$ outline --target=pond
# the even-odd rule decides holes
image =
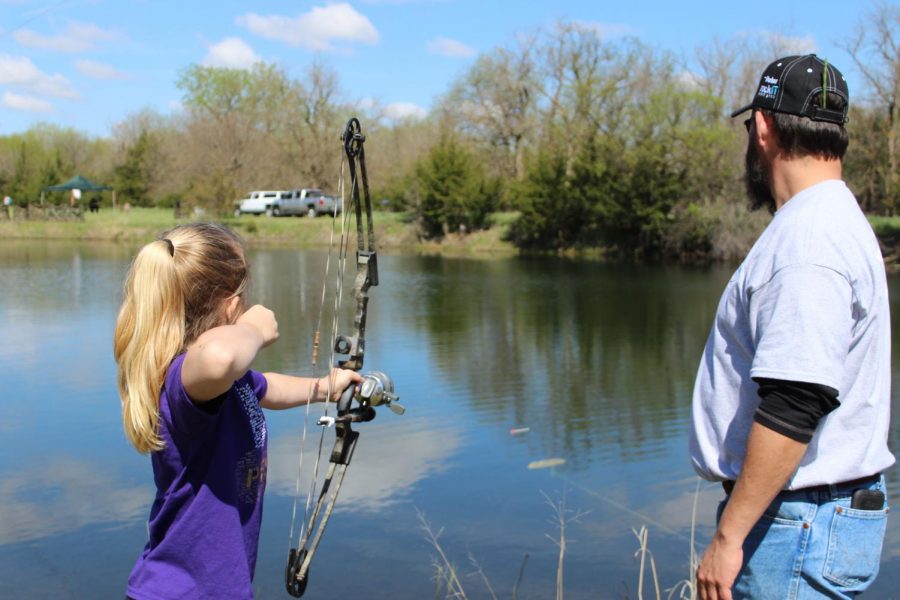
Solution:
[[[375,421],[358,425],[359,442],[333,516],[312,565],[306,598],[434,598],[437,551],[421,526],[424,518],[457,571],[468,598],[534,598],[555,597],[559,552],[559,511],[566,515],[565,598],[637,598],[640,563],[635,532],[645,527],[661,586],[667,590],[688,577],[692,532],[699,552],[710,539],[721,488],[694,476],[687,453],[690,396],[697,365],[729,268],[621,266],[562,259],[470,260],[415,256],[379,255],[380,283],[370,294],[365,368],[390,374],[408,411],[401,417],[381,408]],[[18,598],[123,598],[128,573],[146,541],[146,519],[154,492],[149,459],[134,452],[122,432],[111,345],[122,280],[135,246],[6,240],[0,244],[0,496],[0,577],[6,593]],[[326,252],[255,248],[249,252],[253,277],[251,299],[275,310],[282,338],[258,357],[257,369],[310,375],[311,343],[319,311]],[[270,429],[268,486],[255,582],[257,598],[286,598],[283,577],[294,505],[301,434],[307,420],[297,522],[301,521],[322,430],[314,425],[322,407],[266,414]],[[870,595],[885,599],[900,590],[900,519],[890,520],[880,576]],[[353,307],[344,302],[339,333],[350,333]],[[893,501],[900,496],[900,477],[895,467],[887,475]],[[900,298],[900,276],[889,278],[894,307]],[[900,448],[900,419],[893,419],[892,449]],[[653,597],[649,566],[644,579],[644,597]],[[330,337],[330,314],[325,309],[323,339]],[[334,430],[326,430],[322,444],[331,448]],[[348,274],[344,300],[352,296]],[[894,358],[895,390],[900,367]]]

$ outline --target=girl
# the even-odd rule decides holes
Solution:
[[[250,275],[240,240],[226,228],[213,224],[192,224],[173,228],[161,239],[144,246],[134,260],[125,283],[123,301],[116,324],[114,347],[125,434],[139,452],[150,453],[157,491],[149,517],[149,539],[128,580],[127,595],[135,600],[181,598],[253,598],[252,583],[256,559],[267,464],[267,429],[261,408],[282,409],[327,399],[328,379],[317,380],[249,370],[258,352],[279,338],[275,314],[259,304],[245,310],[244,301]],[[354,371],[335,369],[330,374],[334,401],[347,386],[362,380]]]

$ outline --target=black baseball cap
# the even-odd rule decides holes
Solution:
[[[735,117],[751,109],[759,109],[807,117],[816,121],[824,121],[842,125],[847,121],[847,114],[849,107],[849,90],[845,79],[841,72],[831,64],[813,54],[801,56],[790,56],[778,59],[769,65],[763,73],[756,94],[751,103],[733,112],[731,116]],[[821,100],[813,102],[814,95],[822,92],[823,88],[842,97],[844,101],[843,111],[822,107]]]

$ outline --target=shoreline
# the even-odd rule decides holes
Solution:
[[[280,247],[314,249],[325,249],[340,242],[340,221],[326,216],[313,218],[250,216],[215,218],[199,215],[194,218],[176,218],[171,209],[133,208],[128,211],[106,209],[98,213],[85,213],[82,218],[43,220],[9,220],[6,214],[0,215],[0,240],[47,240],[144,244],[157,238],[164,231],[180,224],[206,220],[222,223],[237,233],[248,247]],[[506,257],[519,255],[518,249],[503,239],[508,227],[505,222],[492,223],[492,228],[463,235],[449,234],[439,241],[420,239],[415,224],[406,221],[403,214],[376,211],[374,218],[377,250],[393,253],[410,253],[432,255],[476,257]],[[355,237],[355,224],[351,224],[353,229],[349,236]]]
[[[164,231],[180,224],[206,220],[222,223],[237,233],[248,247],[273,247],[315,249],[326,249],[340,242],[340,222],[326,216],[312,218],[251,216],[216,218],[198,215],[194,218],[177,218],[171,209],[147,208],[133,208],[127,211],[105,208],[99,213],[85,213],[82,218],[69,218],[46,220],[9,220],[5,211],[0,216],[0,240],[48,240],[143,244],[155,239]],[[439,240],[420,239],[416,225],[403,214],[377,211],[374,216],[377,249],[386,253],[477,258],[505,258],[523,255],[513,244],[505,240],[506,234],[515,217],[515,213],[496,213],[490,217],[490,228],[465,234],[450,233]],[[900,271],[900,233],[894,224],[877,217],[870,220],[881,248],[886,267],[891,272]],[[551,254],[568,257],[603,259],[604,253],[599,247]]]

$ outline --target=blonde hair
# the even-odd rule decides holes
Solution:
[[[159,400],[167,369],[173,359],[204,332],[225,322],[225,301],[234,296],[242,297],[248,283],[249,272],[240,239],[225,227],[208,222],[179,226],[164,233],[162,238],[144,246],[135,257],[124,284],[123,299],[117,320],[114,337],[114,356],[118,366],[117,381],[126,436],[140,453],[162,450],[165,444],[159,434]]]

